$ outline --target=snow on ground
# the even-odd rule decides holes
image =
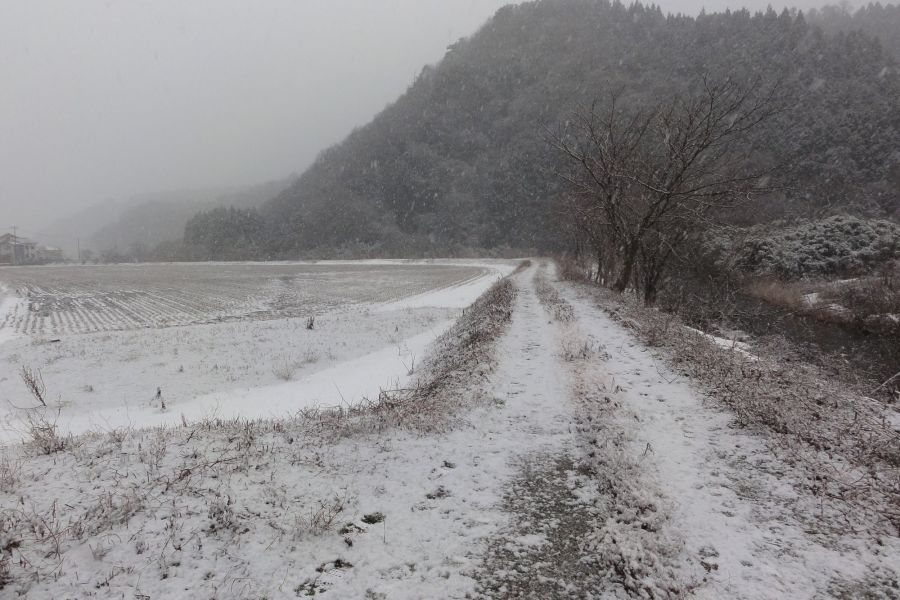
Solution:
[[[713,335],[691,327],[685,326],[686,329],[695,333],[711,341],[722,348],[739,352],[751,359],[758,358],[752,354],[750,345],[745,342],[740,341],[736,339],[729,339]]]
[[[27,310],[0,315],[0,329],[8,328],[37,337],[57,338],[69,334],[216,323],[226,321],[266,320],[319,314],[352,305],[386,302],[452,285],[477,275],[495,271],[496,267],[455,264],[414,263],[393,264],[347,263],[277,263],[156,263],[97,265],[53,265],[0,268],[0,279],[27,301]]]
[[[820,301],[821,292],[811,292],[803,295],[803,301],[806,307],[814,307],[818,305]]]
[[[281,369],[294,370],[292,386],[322,371],[334,371],[342,364],[357,365],[369,355],[389,369],[369,386],[375,389],[404,373],[404,341],[419,336],[432,337],[455,312],[441,309],[379,313],[363,307],[318,316],[314,330],[307,330],[305,318],[282,319],[73,335],[54,343],[22,338],[0,345],[0,399],[0,418],[14,422],[1,427],[0,438],[15,436],[15,421],[20,412],[11,407],[33,405],[19,376],[20,364],[40,370],[50,398],[62,407],[60,425],[80,431],[91,423],[104,428],[108,425],[136,424],[168,422],[184,414],[213,413],[229,416],[222,405],[254,388],[271,389],[283,381],[274,371]],[[331,374],[340,388],[351,395],[354,378],[351,371]],[[158,387],[168,410],[163,414],[154,398]],[[248,403],[234,414],[253,416],[254,405]],[[272,414],[271,406],[259,405],[259,417]],[[322,399],[323,404],[335,404],[332,393]],[[388,363],[378,357],[389,355],[396,359]]]
[[[395,310],[432,307],[441,308],[464,308],[468,306],[500,278],[511,272],[513,267],[499,269],[494,273],[488,275],[480,274],[471,279],[442,289],[436,292],[428,292],[378,306],[379,311],[391,311]]]
[[[452,319],[435,323],[424,332],[356,358],[330,361],[333,365],[291,381],[184,397],[175,401],[163,395],[157,400],[150,387],[146,397],[130,403],[124,397],[121,403],[93,408],[80,404],[60,403],[61,411],[56,423],[61,432],[77,434],[92,431],[107,431],[124,427],[151,427],[201,421],[210,418],[285,418],[307,408],[327,408],[357,404],[365,399],[377,398],[381,389],[394,389],[405,384],[413,374],[417,358],[425,355],[429,344],[452,325]],[[16,411],[12,411],[9,417],[10,422],[5,432],[12,439],[20,439],[23,435],[21,423],[16,423]],[[356,335],[353,339],[354,348],[359,350],[361,340]],[[89,394],[103,397],[94,389]],[[372,342],[384,344],[384,340],[366,340]]]
[[[315,405],[327,406],[358,401],[362,396],[377,396],[379,389],[405,381],[408,373],[423,356],[426,344],[448,327],[450,322],[501,274],[513,270],[514,262],[446,261],[447,266],[468,268],[469,278],[413,296],[411,302],[355,302],[316,316],[314,330],[307,329],[305,317],[253,319],[157,328],[145,327],[77,334],[61,334],[54,342],[39,336],[10,338],[0,348],[0,442],[21,439],[21,408],[34,405],[19,376],[21,365],[40,371],[52,405],[62,409],[57,423],[63,432],[79,433],[94,427],[103,430],[121,426],[155,425],[214,415],[218,417],[272,417]],[[397,279],[397,292],[417,289],[415,268],[429,269],[425,281],[442,281],[431,274],[435,263],[405,261],[403,272],[374,272],[381,279],[371,282],[371,270],[342,272],[356,263],[348,263],[335,274],[324,264],[320,275],[328,278],[327,289],[344,290],[345,299],[366,298],[370,293],[365,287],[390,289],[390,277]],[[246,264],[234,264],[223,270],[222,264],[212,266],[232,278]],[[315,278],[298,292],[306,296],[314,295]],[[8,307],[25,308],[25,301],[14,299],[3,302]],[[155,398],[158,388],[166,408]],[[161,275],[155,275],[151,281],[158,286]],[[281,382],[286,376],[296,381]]]
[[[9,287],[0,283],[0,316],[10,314],[14,314],[24,309],[24,301],[13,293]],[[21,337],[21,335],[10,328],[0,328],[0,345],[8,341]]]

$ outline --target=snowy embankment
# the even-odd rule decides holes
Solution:
[[[296,380],[262,386],[201,395],[163,407],[165,397],[131,405],[126,404],[72,414],[67,405],[62,406],[56,424],[61,432],[76,434],[94,431],[107,431],[119,428],[164,426],[198,422],[207,419],[270,419],[287,418],[300,411],[313,408],[324,409],[355,405],[366,399],[377,398],[381,390],[404,387],[414,374],[416,359],[425,355],[429,345],[453,324],[452,319],[433,324],[427,331],[403,340],[398,343],[354,359],[346,360]]]
[[[455,317],[500,277],[516,267],[510,262],[442,261],[438,264],[478,267],[477,275],[446,287],[390,302],[356,305],[317,316],[314,330],[306,330],[305,319],[293,318],[69,335],[55,343],[37,338],[11,340],[2,350],[5,362],[39,368],[47,390],[48,404],[60,413],[54,419],[60,432],[75,434],[119,428],[169,425],[209,418],[283,418],[304,409],[351,405],[377,396],[381,390],[405,385],[426,353],[427,346],[450,327]],[[0,406],[0,443],[21,440],[27,425],[22,407],[30,407],[35,401],[27,395],[18,373],[11,369],[0,378],[0,393],[7,402]],[[435,264],[390,261],[386,264]]]
[[[0,541],[6,554],[0,557],[0,588],[36,599],[79,596],[175,598],[198,594],[219,598],[286,598],[325,593],[332,597],[410,598],[460,596],[474,586],[466,573],[476,564],[475,541],[495,530],[504,519],[497,504],[511,456],[529,443],[527,413],[503,411],[484,387],[497,355],[519,354],[520,343],[495,351],[512,313],[516,286],[504,281],[478,302],[439,340],[413,388],[380,398],[375,405],[355,411],[314,412],[290,419],[254,421],[210,421],[177,427],[114,430],[78,438],[51,455],[13,454],[4,457],[5,481],[0,509]],[[429,408],[426,413],[403,405],[411,401]],[[420,396],[419,390],[438,394],[438,399]],[[31,528],[38,521],[49,523],[51,528]],[[518,328],[528,328],[527,317],[520,317]],[[422,435],[433,428],[442,434]]]

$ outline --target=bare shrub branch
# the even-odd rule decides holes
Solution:
[[[20,376],[29,392],[35,400],[39,402],[42,407],[47,407],[46,398],[46,388],[40,370],[34,370],[27,366],[23,365],[20,372]]]

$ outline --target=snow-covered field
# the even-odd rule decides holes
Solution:
[[[217,323],[231,321],[265,320],[324,313],[349,305],[380,303],[462,283],[485,273],[479,265],[447,261],[425,264],[408,261],[329,261],[316,263],[194,263],[16,267],[0,268],[0,284],[21,301],[5,306],[0,316],[0,329],[47,338],[70,334]]]
[[[320,263],[240,263],[67,266],[0,269],[0,292],[6,291],[0,310],[0,441],[21,438],[21,409],[34,404],[19,375],[23,366],[41,373],[49,405],[59,408],[58,427],[72,433],[126,426],[158,425],[208,417],[280,417],[308,406],[350,404],[404,380],[423,356],[427,344],[448,327],[458,313],[515,263],[496,261],[374,261]],[[307,329],[307,318],[314,317],[313,329]]]

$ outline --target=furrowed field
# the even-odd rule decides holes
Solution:
[[[157,264],[23,267],[0,269],[0,282],[22,301],[14,304],[0,317],[0,329],[37,336],[201,324],[245,320],[262,320],[318,314],[351,304],[383,302],[457,284],[483,273],[480,268],[468,266],[433,266],[390,264],[243,264]]]

